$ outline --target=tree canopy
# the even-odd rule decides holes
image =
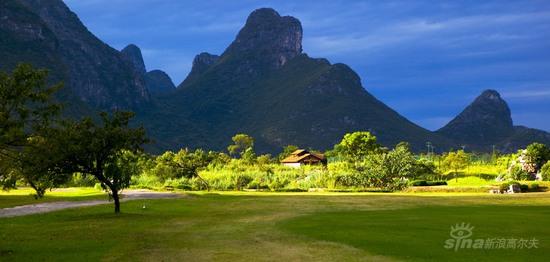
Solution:
[[[335,152],[350,161],[355,162],[363,160],[367,156],[372,153],[376,152],[380,147],[375,136],[368,132],[362,131],[364,132],[359,132],[349,133],[344,136],[340,143],[335,146]]]
[[[544,144],[538,143],[533,143],[526,147],[526,155],[527,159],[530,163],[534,164],[536,172],[537,171],[539,171],[546,162],[550,160],[550,148]]]
[[[44,146],[41,132],[50,125],[51,120],[59,114],[61,106],[53,101],[53,94],[61,88],[62,84],[47,86],[47,71],[34,69],[30,64],[20,64],[9,74],[0,71],[0,182],[3,188],[10,188],[14,186],[18,176],[23,173],[30,174],[34,172],[48,172],[45,163],[41,163],[41,170],[29,170],[29,162],[32,152],[36,151],[27,147],[31,146]],[[25,165],[21,160],[25,155]],[[46,157],[41,160],[51,162]],[[23,166],[26,170],[20,170]]]
[[[108,190],[115,203],[115,213],[120,213],[119,191],[129,186],[130,180],[134,169],[131,165],[131,155],[127,152],[137,152],[142,150],[142,145],[148,141],[143,128],[129,128],[129,122],[135,113],[117,111],[111,114],[104,112],[100,114],[101,124],[97,124],[90,118],[86,118],[80,121],[65,121],[61,128],[53,129],[51,137],[55,137],[55,153],[61,157],[60,166],[65,174],[77,172],[95,177],[104,189]]]
[[[253,150],[254,144],[254,139],[250,136],[246,134],[236,134],[236,135],[232,137],[233,144],[229,146],[228,147],[228,151],[230,155],[243,157],[244,154],[248,151]]]
[[[459,150],[455,152],[449,152],[444,158],[442,164],[442,166],[444,169],[453,171],[455,176],[457,175],[459,170],[466,168],[469,162],[469,158],[467,154],[462,150]]]

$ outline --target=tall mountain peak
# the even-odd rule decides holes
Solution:
[[[158,70],[153,70],[145,74],[145,79],[148,90],[152,95],[160,95],[169,93],[176,89],[170,77],[164,71]]]
[[[196,55],[193,61],[192,68],[190,72],[186,78],[178,87],[185,85],[190,83],[199,77],[204,73],[213,65],[220,59],[220,56],[211,54],[206,52],[203,52],[198,55]]]
[[[277,68],[282,66],[302,52],[302,42],[303,32],[301,24],[299,20],[293,17],[287,16],[280,16],[274,9],[268,8],[263,8],[253,11],[249,16],[245,25],[238,34],[235,40],[227,49],[222,56],[234,54],[261,54],[271,66]]]
[[[143,58],[142,53],[139,47],[133,44],[130,44],[123,49],[121,50],[121,54],[122,58],[128,62],[133,66],[135,70],[141,74],[145,74],[146,73],[146,69]]]
[[[511,116],[511,112],[506,102],[503,100],[498,92],[494,90],[485,90],[467,107],[456,117],[437,132],[462,142],[475,144],[481,141],[488,144],[495,143],[510,135],[513,131],[513,122]]]
[[[492,89],[490,89],[483,91],[478,97],[477,99],[484,100],[490,100],[495,101],[501,104],[503,103],[505,104],[506,102],[502,99],[500,95],[497,91]]]

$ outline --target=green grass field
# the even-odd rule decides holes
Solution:
[[[288,261],[394,261],[398,260],[425,261],[465,260],[476,261],[545,261],[550,253],[550,193],[535,193],[512,195],[466,194],[448,193],[437,194],[377,193],[260,193],[224,192],[220,193],[193,193],[179,199],[129,201],[122,204],[122,214],[114,216],[111,205],[66,210],[52,213],[13,218],[0,219],[0,261],[20,261],[53,260],[64,261],[103,260],[206,261],[258,260],[263,261],[283,260]],[[451,226],[463,222],[475,226],[473,238],[538,238],[539,249],[465,250],[452,251],[443,247]]]
[[[107,199],[107,194],[99,190],[92,188],[69,188],[55,189],[52,191],[47,191],[43,199],[34,199],[34,190],[30,188],[22,188],[17,190],[5,191],[0,190],[0,208],[5,208],[23,205],[59,201],[76,201],[100,199]]]

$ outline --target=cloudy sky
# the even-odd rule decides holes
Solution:
[[[219,55],[230,44],[252,10],[262,7],[273,7],[282,15],[290,15],[300,19],[304,29],[304,51],[312,57],[325,57],[334,63],[338,62],[350,65],[361,77],[365,88],[400,113],[423,127],[433,130],[440,128],[457,114],[485,89],[496,89],[510,105],[515,124],[538,128],[550,131],[550,1],[480,1],[474,0],[452,1],[400,1],[304,0],[300,1],[204,0],[175,1],[171,0],[64,0],[92,32],[114,48],[121,49],[131,42],[141,47],[148,70],[161,69],[167,72],[178,85],[188,73],[194,56],[204,51]]]

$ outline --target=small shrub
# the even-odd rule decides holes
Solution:
[[[539,184],[535,183],[534,183],[530,185],[529,191],[536,192],[540,191],[541,188],[540,188]]]
[[[204,190],[208,190],[211,189],[208,183],[200,178],[195,177],[190,180],[191,184],[191,190],[196,191]]]
[[[258,179],[254,179],[248,184],[246,188],[248,189],[252,189],[263,190],[269,189],[269,187],[268,185],[263,183]]]
[[[520,184],[520,188],[521,192],[528,192],[529,190],[529,186],[526,184]]]
[[[517,182],[513,181],[509,182],[506,182],[499,185],[500,192],[501,191],[506,191],[511,187],[509,186],[515,185],[521,188],[521,184]]]
[[[412,186],[436,186],[447,185],[447,182],[445,181],[431,181],[421,180],[411,181],[410,184]]]
[[[447,185],[447,182],[445,181],[428,181],[427,184],[429,186],[440,186]]]
[[[180,178],[174,179],[168,178],[164,183],[164,188],[166,189],[170,189],[170,188],[174,189],[187,190],[192,190],[193,186],[190,180],[186,178]]]
[[[541,173],[541,177],[543,181],[550,181],[550,161],[547,162],[547,163],[542,166],[540,173]]]
[[[94,176],[88,176],[78,173],[72,176],[70,180],[66,183],[66,186],[71,187],[93,187],[96,183],[97,182]]]
[[[240,191],[241,190],[247,187],[247,185],[253,181],[253,178],[251,176],[243,174],[237,174],[235,177],[235,189]]]
[[[413,186],[428,186],[428,184],[426,180],[418,180],[410,182],[410,185]]]
[[[133,176],[131,179],[131,186],[135,188],[150,189],[160,188],[164,185],[163,184],[158,176],[153,175],[149,175],[144,173],[144,174],[139,175],[137,176]]]
[[[509,179],[515,180],[528,181],[533,180],[536,178],[533,175],[525,171],[519,166],[516,166],[512,168],[512,169],[509,176]]]

